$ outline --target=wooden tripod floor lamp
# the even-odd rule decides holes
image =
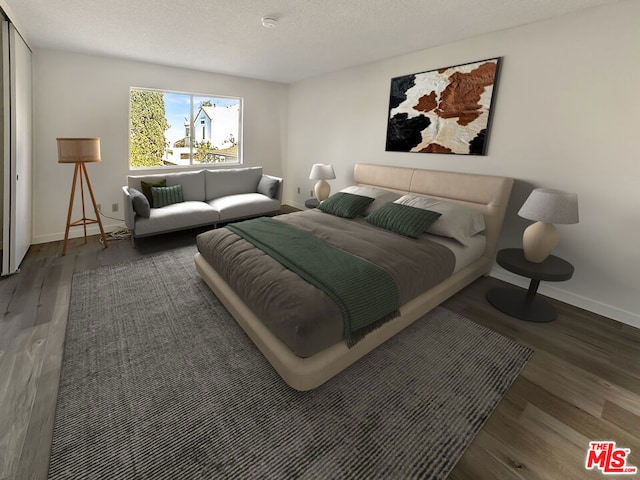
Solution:
[[[66,254],[67,245],[70,227],[83,226],[85,245],[87,242],[87,225],[98,223],[104,246],[107,249],[107,241],[101,220],[90,179],[85,164],[91,162],[101,162],[100,147],[100,138],[57,138],[58,154],[58,163],[74,163],[75,166],[63,246],[62,257]],[[71,219],[74,201],[76,186],[79,179],[82,203],[82,218],[72,222]],[[88,218],[86,214],[85,205],[84,182],[85,178],[88,187],[96,218]]]

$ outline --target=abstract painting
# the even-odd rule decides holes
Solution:
[[[463,154],[472,155],[485,155],[488,141],[488,132],[495,84],[499,66],[500,58],[486,60],[393,78],[391,84],[386,147],[386,151]]]

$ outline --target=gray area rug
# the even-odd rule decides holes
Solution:
[[[531,350],[443,308],[436,309],[324,385],[310,392],[296,392],[284,383],[196,273],[193,262],[194,248],[187,248],[74,275],[49,472],[50,479],[327,479],[372,479],[445,478],[526,363]]]

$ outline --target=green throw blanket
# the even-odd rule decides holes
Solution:
[[[227,225],[228,229],[242,237],[308,282],[325,292],[340,308],[344,321],[344,337],[351,346],[366,333],[399,314],[399,296],[398,287],[392,276],[385,270],[363,259],[335,247],[303,231],[279,221],[269,218],[260,218]]]

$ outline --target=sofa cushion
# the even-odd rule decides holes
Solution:
[[[270,198],[274,198],[277,192],[278,187],[280,182],[276,178],[263,175],[260,180],[257,187],[257,192],[267,196]]]
[[[246,193],[244,194],[231,195],[207,201],[207,203],[220,214],[220,221],[224,221],[263,215],[280,211],[280,202],[259,193]]]
[[[149,202],[150,206],[153,207],[154,205],[152,193],[152,187],[166,187],[166,178],[150,181],[144,181],[144,180],[140,182],[141,186],[142,192]]]
[[[169,205],[182,202],[184,201],[183,196],[182,190],[182,186],[178,184],[173,186],[165,187],[152,187],[151,189],[153,198],[154,208],[160,208]]]
[[[226,196],[235,194],[252,193],[256,193],[258,184],[262,176],[262,167],[251,167],[247,168],[210,170],[205,170],[205,192],[207,201]]]
[[[183,197],[185,201],[205,201],[205,185],[204,170],[200,170],[198,171],[182,172],[167,176],[167,186],[180,185],[182,186]]]
[[[183,197],[185,201],[205,201],[205,181],[204,170],[197,171],[188,171],[171,173],[148,175],[140,175],[128,176],[128,187],[140,190],[142,181],[149,182],[154,182],[158,180],[166,179],[166,186],[182,185]]]
[[[143,236],[158,233],[167,232],[200,226],[214,224],[219,221],[219,213],[205,202],[197,201],[187,201],[158,208],[152,208],[149,219],[140,217],[136,219],[135,230],[135,236]]]
[[[146,196],[141,192],[133,188],[129,188],[128,191],[131,198],[133,209],[136,214],[142,217],[148,218],[150,215],[150,204]]]

